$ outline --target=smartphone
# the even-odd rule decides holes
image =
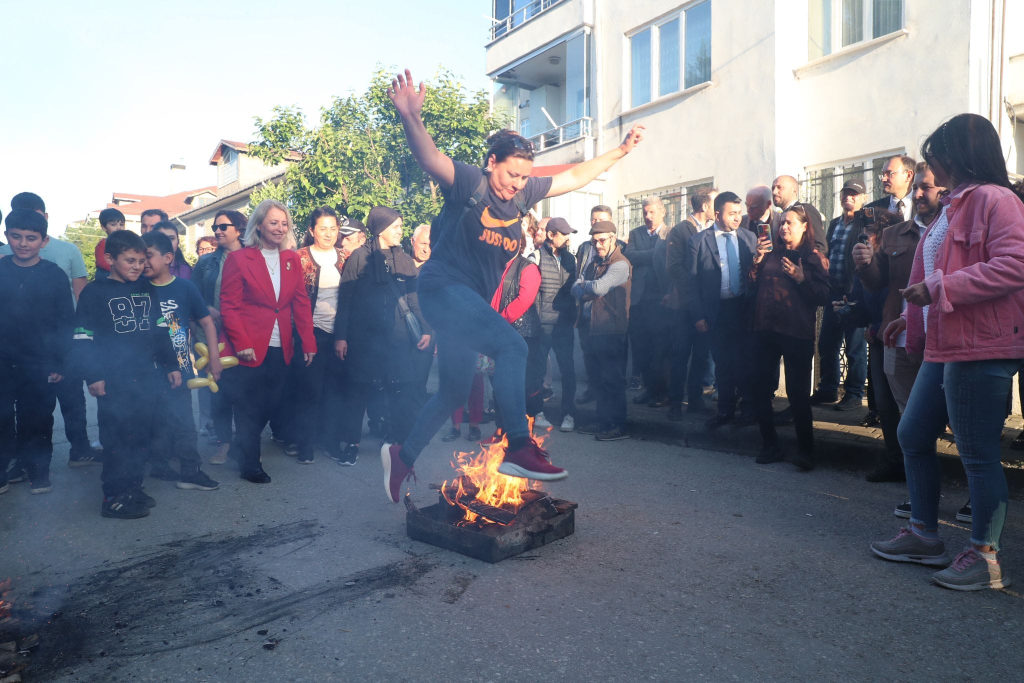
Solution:
[[[867,233],[862,232],[857,239],[860,244],[868,245],[870,243],[870,239]]]
[[[790,249],[785,249],[783,256],[788,259],[795,265],[799,263],[801,256],[799,251]]]
[[[771,225],[768,223],[759,223],[757,226],[757,230],[758,240],[766,238],[771,239]],[[769,241],[768,250],[766,251],[771,252],[773,249],[773,244]]]
[[[875,218],[874,215],[874,207],[866,207],[863,209],[864,217],[869,223],[873,223]]]

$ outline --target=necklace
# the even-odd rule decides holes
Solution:
[[[276,274],[277,269],[280,265],[280,261],[279,257],[272,263],[270,258],[269,258],[264,254],[265,261],[268,269],[271,275],[272,276]]]

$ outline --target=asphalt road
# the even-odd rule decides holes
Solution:
[[[1022,505],[1013,500],[1004,537],[1004,564],[1019,583],[1007,591],[964,594],[933,587],[929,568],[881,561],[868,552],[869,541],[894,535],[900,525],[890,511],[906,494],[901,484],[867,485],[858,473],[826,469],[802,474],[789,464],[756,467],[751,457],[689,449],[643,440],[602,444],[582,435],[554,433],[548,443],[555,462],[570,469],[569,479],[549,486],[556,496],[579,502],[574,536],[493,566],[406,538],[403,507],[386,502],[375,440],[367,438],[358,465],[345,469],[324,458],[302,467],[267,441],[264,466],[275,480],[268,487],[248,484],[224,467],[206,467],[223,485],[217,492],[179,491],[167,482],[146,481],[158,504],[150,517],[132,522],[100,518],[99,468],[67,469],[67,444],[59,445],[53,462],[54,493],[34,497],[20,483],[0,498],[0,576],[13,578],[13,600],[34,603],[34,613],[59,617],[23,627],[41,634],[27,681],[444,681],[793,680],[1019,680],[1024,664],[1024,543]],[[435,499],[427,484],[450,477],[450,449],[436,440],[420,459],[414,497],[423,505]],[[950,481],[942,504],[943,533],[953,554],[965,544],[970,530],[952,520],[967,493]]]

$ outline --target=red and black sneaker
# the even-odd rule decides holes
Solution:
[[[502,463],[497,471],[508,476],[545,481],[553,481],[563,479],[568,476],[568,471],[550,464],[548,453],[539,446],[535,440],[531,438],[523,445],[515,449],[507,449]]]
[[[385,490],[389,500],[394,503],[398,503],[400,498],[400,491],[402,483],[410,478],[416,479],[413,468],[408,467],[400,457],[400,453],[402,448],[400,444],[390,444],[385,442],[381,448],[381,459],[384,471],[384,482]]]

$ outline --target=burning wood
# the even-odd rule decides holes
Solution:
[[[550,498],[535,482],[506,476],[496,471],[503,458],[505,441],[499,444],[483,446],[479,453],[457,453],[453,465],[458,473],[454,479],[430,487],[439,490],[439,503],[420,510],[408,494],[405,499],[407,511],[407,533],[411,538],[459,552],[492,563],[573,534],[576,503]]]

